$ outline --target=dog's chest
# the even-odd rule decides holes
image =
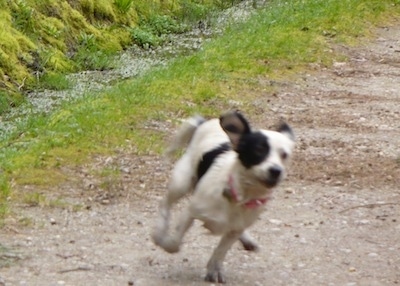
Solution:
[[[234,230],[242,231],[254,223],[263,209],[263,205],[257,208],[247,208],[234,202],[229,201],[222,193],[223,192],[222,188],[217,188],[213,190],[209,188],[209,192],[197,193],[192,197],[191,206],[191,213],[193,217],[204,222],[204,227],[205,227],[215,234],[222,234]]]

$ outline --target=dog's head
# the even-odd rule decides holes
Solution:
[[[239,160],[245,169],[250,171],[250,174],[263,185],[269,188],[276,186],[285,176],[286,170],[286,165],[292,153],[294,145],[294,137],[291,127],[283,122],[276,131],[266,130],[252,130],[247,120],[239,112],[230,112],[220,117],[220,124],[222,128],[226,133],[231,141],[233,150],[237,152]]]

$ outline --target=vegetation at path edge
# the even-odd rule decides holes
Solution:
[[[177,59],[167,66],[155,69],[138,78],[129,80],[116,85],[112,89],[96,95],[89,94],[73,103],[65,104],[49,116],[30,118],[12,136],[1,140],[0,163],[0,214],[5,215],[8,200],[18,200],[23,186],[32,186],[44,192],[54,190],[56,186],[70,179],[64,172],[66,166],[72,167],[83,163],[96,155],[109,155],[128,144],[135,146],[138,154],[160,152],[165,134],[158,129],[146,128],[146,123],[154,121],[165,121],[171,117],[184,117],[195,112],[211,115],[218,115],[220,111],[228,107],[230,100],[242,101],[243,109],[252,108],[245,104],[255,98],[260,92],[273,94],[273,90],[261,91],[258,83],[260,78],[272,79],[289,77],[297,72],[308,68],[310,63],[328,67],[333,61],[344,58],[330,47],[335,44],[355,45],[374,35],[374,27],[397,20],[400,12],[400,0],[319,0],[285,1],[272,0],[267,7],[261,10],[244,23],[234,24],[221,36],[206,44],[202,50],[194,54]]]

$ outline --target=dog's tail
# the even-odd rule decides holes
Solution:
[[[165,152],[165,157],[170,158],[175,154],[177,150],[183,148],[188,145],[192,138],[196,130],[200,125],[206,121],[203,117],[199,115],[196,115],[184,121],[184,122],[176,134],[173,138],[171,143]]]

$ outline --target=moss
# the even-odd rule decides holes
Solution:
[[[120,27],[114,27],[110,29],[109,32],[112,33],[120,44],[123,49],[127,47],[132,44],[131,33],[131,32],[124,28]]]
[[[47,65],[46,65],[50,70],[63,71],[71,71],[73,70],[73,66],[72,62],[70,62],[60,50],[56,49],[52,49],[50,53],[48,58]]]
[[[116,16],[113,9],[112,1],[106,0],[96,0],[94,6],[94,16],[96,20],[104,21],[115,22],[116,18]]]
[[[29,89],[29,83],[35,83],[35,76],[56,72],[62,73],[76,69],[103,68],[106,61],[106,57],[132,44],[134,40],[132,36],[132,28],[138,27],[139,23],[147,23],[153,19],[165,19],[155,17],[165,15],[171,16],[176,15],[180,17],[185,14],[180,11],[189,4],[206,6],[220,1],[209,0],[205,1],[189,0],[140,0],[128,2],[124,9],[114,0],[18,0],[12,1],[0,0],[2,4],[0,11],[0,91],[6,91],[12,93],[20,90]],[[96,55],[100,55],[100,59],[96,65]],[[89,38],[94,40],[88,44],[85,40]],[[89,60],[85,59],[90,56]]]
[[[81,0],[79,1],[81,8],[81,10],[83,14],[88,20],[93,21],[94,19],[94,1],[92,0]]]

